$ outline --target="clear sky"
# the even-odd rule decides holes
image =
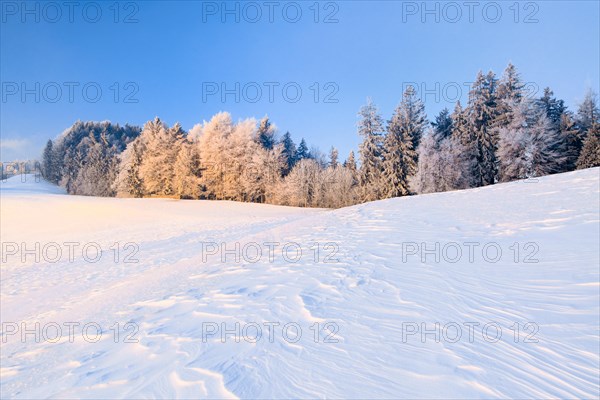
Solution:
[[[301,137],[325,151],[335,144],[343,158],[360,143],[356,133],[357,112],[370,96],[387,120],[410,81],[419,87],[430,119],[445,106],[451,109],[459,96],[466,102],[468,87],[478,70],[494,70],[499,76],[509,61],[516,65],[532,94],[539,94],[547,85],[573,109],[589,87],[598,91],[600,79],[599,1],[471,2],[342,1],[317,3],[313,1],[202,2],[186,1],[62,2],[25,2],[2,1],[1,46],[0,58],[2,89],[0,130],[2,143],[0,157],[3,161],[37,157],[48,138],[54,138],[78,119],[140,124],[158,116],[170,125],[178,121],[187,129],[221,111],[230,111],[235,119],[269,115],[282,133],[289,130],[297,143]]]

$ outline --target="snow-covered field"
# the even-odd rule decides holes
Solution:
[[[478,189],[381,201],[333,211],[223,202],[69,197],[57,188],[28,176],[25,183],[17,176],[1,184],[1,397],[8,398],[329,398],[598,398],[600,385],[599,168],[546,177],[532,182],[516,182]]]

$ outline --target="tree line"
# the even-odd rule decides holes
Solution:
[[[169,196],[190,199],[230,200],[295,206],[337,208],[363,202],[408,195],[470,188],[563,172],[600,165],[600,114],[595,94],[589,91],[575,113],[567,109],[563,100],[557,99],[548,87],[538,99],[527,98],[521,76],[510,63],[499,79],[493,72],[479,73],[469,92],[468,102],[464,108],[459,101],[452,112],[445,108],[429,123],[423,104],[413,87],[408,87],[390,119],[385,121],[371,100],[359,110],[358,134],[362,137],[357,160],[353,150],[342,163],[334,146],[327,155],[308,145],[303,138],[297,146],[288,131],[279,138],[275,127],[268,117],[233,122],[230,113],[222,112],[187,132],[177,123],[170,127],[158,118],[147,122],[143,128],[106,122],[77,122],[54,141],[49,140],[43,152],[42,173],[47,180],[65,187],[68,193],[80,195],[134,197]]]

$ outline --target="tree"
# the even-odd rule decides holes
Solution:
[[[447,191],[451,190],[464,189],[469,188],[469,177],[462,172],[468,169],[468,159],[463,157],[464,152],[461,143],[453,137],[448,137],[440,141],[437,140],[432,132],[424,137],[419,146],[418,151],[419,155],[418,160],[418,171],[410,180],[411,189],[415,192],[421,194]]]
[[[594,124],[590,129],[584,142],[583,147],[581,153],[577,162],[577,168],[580,169],[596,167],[600,166],[600,124]]]
[[[459,168],[462,175],[466,182],[466,187],[476,187],[478,184],[477,174],[478,172],[477,161],[479,153],[476,139],[473,131],[471,128],[467,111],[463,109],[460,102],[457,103],[451,117],[453,121],[453,128],[451,137],[453,144],[452,148],[454,149],[457,160],[457,164],[454,168]]]
[[[272,124],[267,115],[261,119],[257,133],[257,141],[264,149],[269,150],[273,149],[276,142],[275,137],[275,128]]]
[[[284,134],[284,135],[280,143],[282,146],[282,156],[285,161],[285,167],[283,171],[283,176],[287,175],[291,170],[295,164],[296,160],[297,154],[296,146],[290,135],[289,131]]]
[[[438,142],[440,142],[448,137],[452,134],[453,126],[453,121],[447,108],[445,108],[435,117],[435,121],[430,124],[434,127],[433,134],[433,138]]]
[[[223,184],[225,163],[226,159],[225,154],[227,150],[226,143],[233,131],[234,127],[230,113],[221,112],[212,117],[210,121],[205,123],[202,129],[203,133],[199,139],[198,143],[201,160],[201,183],[203,187],[203,196],[210,199],[224,199],[224,188]]]
[[[53,144],[52,140],[48,140],[43,152],[42,165],[41,172],[43,177],[48,181],[52,183],[58,183],[59,179],[59,174],[57,158],[56,152],[54,151]]]
[[[600,123],[600,113],[598,105],[597,96],[595,92],[590,89],[586,94],[582,102],[579,106],[577,113],[577,123],[582,133],[582,137],[585,139],[589,130],[595,125]]]
[[[426,118],[422,102],[417,99],[416,92],[413,87],[409,86],[403,95],[403,99],[388,124],[388,129],[384,140],[383,153],[383,165],[384,197],[396,197],[410,194],[409,178],[417,172],[417,165],[418,157],[416,149],[426,126]]]
[[[509,63],[497,85],[496,96],[496,118],[493,124],[496,128],[509,125],[511,122],[512,117],[511,110],[512,110],[511,105],[518,103],[524,98],[524,85],[522,82],[520,75],[513,64]]]
[[[359,114],[360,120],[358,124],[358,133],[363,139],[359,147],[360,165],[359,175],[360,197],[360,201],[370,201],[382,198],[382,179],[383,161],[382,157],[383,147],[383,120],[379,114],[377,108],[369,98],[367,104],[360,109]]]
[[[109,146],[106,132],[102,132],[98,141],[91,132],[89,140],[93,143],[90,148],[81,167],[78,171],[77,176],[72,185],[72,190],[74,194],[90,196],[110,197],[114,196],[113,183],[117,173],[117,160],[114,152]]]
[[[469,93],[469,104],[467,108],[470,129],[472,129],[477,147],[477,163],[475,173],[475,178],[477,182],[477,186],[489,185],[495,183],[497,172],[497,167],[496,152],[498,139],[493,126],[497,115],[495,90],[496,84],[495,75],[490,71],[486,76],[480,71]]]
[[[302,138],[297,150],[296,155],[296,162],[300,161],[301,160],[310,158],[310,154],[308,148],[308,147],[304,138]]]
[[[545,112],[553,128],[559,132],[565,145],[564,156],[564,162],[561,168],[563,172],[574,170],[581,150],[582,145],[581,134],[578,129],[572,115],[568,110],[563,101],[555,98],[551,89],[546,87],[543,96],[539,99],[538,104]]]
[[[334,147],[332,146],[330,150],[329,157],[330,161],[329,162],[329,166],[333,168],[337,168],[339,164],[338,161],[338,150]]]
[[[142,165],[144,145],[140,137],[130,143],[124,151],[119,156],[118,176],[113,187],[118,197],[129,197],[142,198],[145,194],[145,186],[140,173],[141,163]]]
[[[524,100],[517,104],[513,105],[513,120],[510,125],[499,129],[500,142],[498,152],[498,157],[500,161],[500,180],[505,182],[517,179],[522,179],[532,177],[537,177],[559,172],[564,159],[564,141],[547,116],[545,109],[541,108],[532,101]]]
[[[351,173],[355,181],[355,184],[358,183],[358,174],[355,156],[354,151],[351,150],[345,162],[344,163],[344,167],[348,168],[348,169]]]
[[[170,195],[174,194],[173,183],[174,172],[173,168],[185,133],[178,122],[173,127],[169,128],[157,117],[152,121],[149,121],[144,127],[142,134],[145,147],[142,163],[140,167],[140,174],[144,182],[146,193],[152,195]]]
[[[174,194],[181,198],[196,199],[200,197],[200,158],[197,146],[186,140],[182,142],[174,165],[173,188]]]

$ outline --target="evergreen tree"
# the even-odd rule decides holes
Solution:
[[[512,114],[511,116],[512,105],[521,102],[524,96],[524,85],[522,82],[520,75],[513,64],[509,63],[497,85],[496,98],[496,119],[493,124],[496,127],[508,126],[511,122]]]
[[[267,115],[259,122],[259,127],[257,133],[257,140],[260,145],[265,149],[269,150],[273,149],[276,142],[275,137],[275,128],[272,124]]]
[[[514,118],[510,125],[499,129],[500,142],[498,152],[498,157],[500,161],[500,180],[504,182],[519,179],[542,176],[558,172],[564,162],[564,142],[560,134],[554,127],[546,114],[546,110],[537,106],[533,101],[524,100],[513,107]]]
[[[338,150],[334,147],[332,146],[330,150],[329,157],[330,161],[329,162],[329,166],[333,168],[337,168],[339,164],[338,161]]]
[[[447,138],[452,134],[453,125],[453,121],[447,108],[445,108],[435,117],[435,121],[430,124],[434,127],[433,133],[433,137],[438,143]]]
[[[544,110],[554,130],[558,131],[564,143],[565,148],[564,153],[564,162],[561,168],[563,172],[574,170],[581,150],[582,144],[580,133],[576,125],[571,112],[569,112],[563,101],[555,98],[551,88],[544,88],[544,93],[538,102],[539,106]]]
[[[457,165],[453,168],[458,168],[466,182],[466,187],[475,187],[478,185],[477,172],[478,172],[477,161],[479,153],[476,139],[474,133],[469,124],[469,118],[466,110],[462,108],[460,101],[458,101],[452,114],[453,128],[451,138],[453,145],[452,147],[456,153],[454,156],[457,161]]]
[[[281,141],[282,149],[282,156],[285,161],[285,166],[283,172],[283,176],[287,175],[291,170],[295,164],[296,160],[297,154],[296,146],[290,135],[289,131],[284,134],[284,135]]]
[[[593,124],[589,131],[585,140],[583,146],[581,153],[577,162],[577,168],[580,169],[596,167],[600,166],[600,124]]]
[[[389,122],[387,133],[384,140],[383,165],[384,193],[385,197],[396,197],[410,194],[409,178],[417,172],[417,165],[418,157],[416,148],[423,134],[426,123],[426,117],[424,113],[424,107],[421,101],[417,99],[416,93],[413,87],[409,86],[405,92],[402,101]]]
[[[363,139],[359,147],[360,165],[359,175],[360,199],[362,202],[376,200],[382,198],[382,183],[383,160],[382,156],[383,148],[383,120],[379,114],[377,108],[369,98],[367,104],[359,110],[360,120],[358,124],[358,133]]]
[[[354,150],[350,152],[346,160],[343,164],[345,168],[347,168],[350,173],[353,180],[353,185],[357,185],[358,183],[358,173]]]
[[[590,89],[586,94],[583,101],[579,106],[577,113],[577,123],[582,134],[582,138],[585,139],[589,130],[595,125],[600,123],[600,113],[598,105],[597,96],[595,92]]]
[[[490,71],[486,76],[480,70],[469,94],[469,104],[467,110],[469,118],[469,125],[473,132],[477,148],[477,166],[475,172],[475,178],[477,182],[477,186],[483,186],[492,184],[496,181],[497,169],[496,151],[498,139],[493,127],[497,116],[496,99],[495,91],[496,85],[495,75]]]
[[[52,140],[48,140],[43,152],[42,165],[41,172],[43,177],[48,181],[52,183],[58,183],[59,177],[57,158],[56,152],[54,151],[53,144]]]
[[[296,162],[297,162],[301,160],[311,158],[310,155],[306,142],[304,138],[303,137],[298,147],[296,155]]]

